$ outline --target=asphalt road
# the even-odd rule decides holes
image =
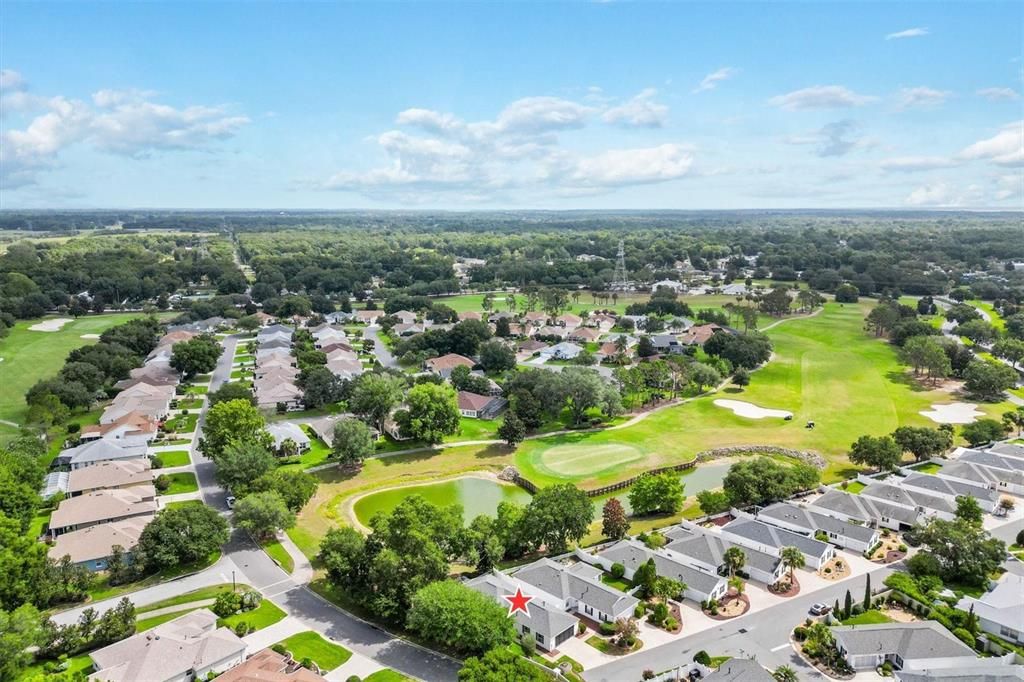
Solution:
[[[385,344],[380,338],[378,333],[379,327],[375,325],[366,327],[363,332],[363,339],[374,340],[374,353],[381,365],[387,368],[398,368],[399,364],[397,360]]]
[[[859,576],[805,595],[801,594],[783,603],[761,611],[724,622],[719,626],[668,643],[648,650],[644,649],[634,654],[584,672],[582,677],[589,682],[640,682],[644,670],[665,671],[690,662],[698,651],[704,650],[712,656],[755,657],[760,664],[772,670],[783,664],[793,667],[801,680],[823,680],[827,679],[806,663],[790,648],[788,638],[792,629],[807,617],[810,606],[817,601],[832,605],[837,599],[842,603],[848,589],[857,604],[863,599],[866,577]],[[871,571],[871,582],[874,590],[881,588],[886,577],[895,571],[893,567],[902,564],[894,564]]]

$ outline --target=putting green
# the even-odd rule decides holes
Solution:
[[[607,444],[566,444],[549,447],[540,454],[540,467],[556,475],[571,477],[585,476],[643,459],[645,455],[636,447],[619,443]]]

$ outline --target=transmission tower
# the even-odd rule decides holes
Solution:
[[[627,273],[625,265],[624,241],[620,239],[618,243],[616,262],[613,278],[610,288],[614,291],[629,291],[632,287],[627,278]]]

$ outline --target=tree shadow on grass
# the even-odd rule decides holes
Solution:
[[[743,389],[738,387],[728,387],[723,389],[722,393],[733,394],[738,394],[743,392]]]
[[[927,392],[936,390],[935,388],[927,385],[907,372],[893,370],[886,373],[886,378],[891,382],[904,385],[914,392]]]

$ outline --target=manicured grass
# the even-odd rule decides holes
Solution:
[[[218,620],[218,624],[233,629],[239,623],[244,621],[250,625],[250,629],[258,630],[274,624],[283,619],[287,615],[278,606],[269,600],[264,598],[258,607],[250,611],[240,613]]]
[[[261,544],[265,552],[282,567],[284,571],[290,574],[294,571],[294,561],[278,540],[275,539]]]
[[[184,500],[172,502],[168,502],[165,506],[165,508],[173,508],[180,507],[188,505],[201,505],[205,504],[200,500],[193,499],[189,500]]]
[[[198,414],[190,413],[192,414],[178,414],[165,423],[165,432],[169,433],[173,432],[181,434],[194,432],[198,419]]]
[[[367,677],[363,678],[363,682],[411,682],[412,679],[392,669],[384,669],[375,672]]]
[[[209,391],[208,386],[189,386],[179,385],[176,390],[177,395],[186,395],[190,393],[198,395],[205,394]]]
[[[291,653],[294,659],[300,662],[307,658],[315,662],[322,672],[328,672],[344,664],[352,655],[350,651],[343,647],[328,641],[315,631],[308,631],[295,634],[279,642]]]
[[[195,563],[161,571],[134,582],[116,586],[111,586],[106,583],[105,578],[99,579],[88,591],[91,601],[95,602],[129,593],[185,575],[200,571],[216,563],[222,557],[219,549],[204,560]],[[173,504],[202,504],[195,500]]]
[[[207,599],[213,599],[222,593],[232,591],[231,582],[205,587],[172,597],[138,608],[136,613],[141,614],[165,608]],[[252,589],[246,584],[237,584],[236,589],[239,593]]]
[[[449,442],[483,440],[494,440],[499,438],[497,430],[501,423],[501,418],[490,420],[477,419],[462,417],[460,420],[460,433],[445,438],[445,442]]]
[[[175,450],[156,453],[165,468],[168,468],[188,465],[190,462],[190,453],[186,450]]]
[[[180,409],[197,410],[201,409],[204,403],[202,399],[198,398],[191,400],[180,400],[177,402],[176,409]]]
[[[137,620],[136,625],[136,632],[143,632],[162,624],[180,617],[202,607],[188,608],[175,612],[162,614],[148,618]]]
[[[857,494],[864,489],[866,485],[858,481],[849,481],[844,491],[853,494]]]
[[[7,336],[0,340],[0,387],[0,419],[21,423],[27,409],[24,399],[25,392],[39,380],[55,375],[62,367],[68,354],[74,349],[97,342],[97,339],[82,339],[83,334],[100,334],[110,328],[136,318],[143,317],[142,313],[117,313],[82,317],[66,324],[57,332],[30,331],[29,327],[39,323],[40,319],[18,321]]]
[[[308,468],[322,464],[329,459],[332,451],[330,447],[321,439],[316,434],[308,425],[302,425],[302,429],[310,439],[310,446],[308,450],[300,455],[297,462],[283,464],[278,468],[285,469],[291,469],[304,470]]]
[[[976,598],[980,598],[987,590],[983,587],[978,586],[952,582],[945,582],[944,586],[959,595],[963,595]]]
[[[49,521],[52,511],[44,514],[39,514],[34,516],[30,524],[28,532],[29,537],[38,538],[42,535]]]
[[[88,653],[84,653],[67,659],[67,667],[64,671],[71,674],[79,673],[86,675],[92,670],[93,665]],[[47,676],[46,665],[47,661],[40,661],[25,668],[16,679],[21,680],[26,680],[31,679],[40,675]]]
[[[191,472],[180,472],[171,474],[162,474],[170,478],[170,485],[166,491],[160,493],[160,495],[174,495],[194,492],[198,490],[198,485],[195,474]]]
[[[879,611],[872,609],[840,622],[844,625],[882,624],[892,622],[892,619]]]
[[[233,361],[236,362],[251,362],[255,359],[253,355],[243,352],[234,356]]]
[[[940,471],[942,467],[938,464],[933,462],[929,462],[919,466],[913,467],[914,471],[921,473],[928,474],[934,474]]]
[[[623,578],[616,578],[608,573],[606,573],[601,576],[601,581],[605,584],[621,591],[625,592],[632,588],[632,584],[627,580]]]
[[[992,303],[976,299],[965,301],[967,303],[986,312],[990,318],[990,324],[999,331],[1005,330],[1005,322],[999,313],[995,309]]]

